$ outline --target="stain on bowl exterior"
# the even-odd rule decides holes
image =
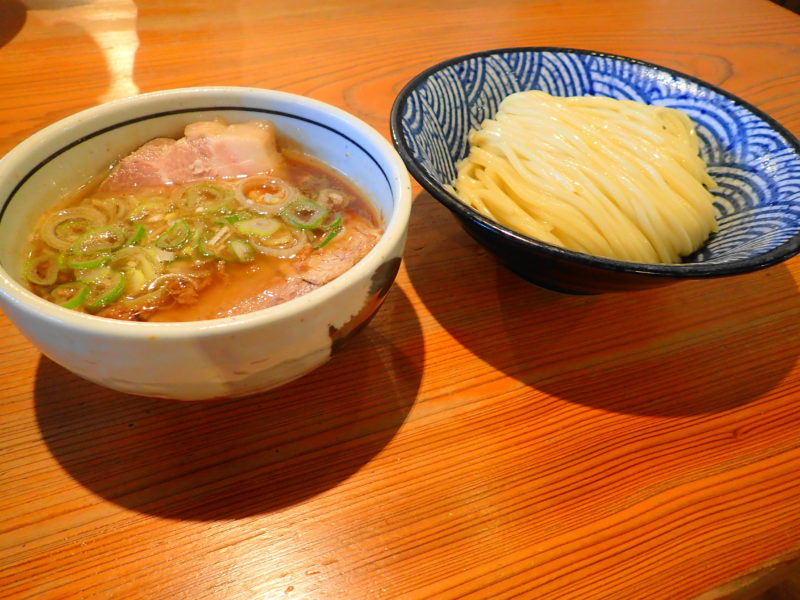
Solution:
[[[341,327],[330,326],[329,331],[332,347],[331,353],[336,352],[351,338],[363,329],[378,311],[390,289],[398,273],[401,262],[401,257],[396,257],[382,264],[372,275],[369,294],[362,310]]]

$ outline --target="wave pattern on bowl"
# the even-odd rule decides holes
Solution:
[[[409,93],[402,117],[403,136],[410,152],[430,178],[443,185],[451,183],[456,174],[456,163],[468,154],[468,133],[494,114],[501,100],[510,93],[536,88],[558,96],[599,95],[677,108],[689,114],[697,123],[702,155],[719,187],[713,191],[720,230],[700,251],[687,258],[687,262],[726,263],[758,256],[781,246],[800,231],[800,152],[795,141],[776,124],[750,107],[719,90],[690,78],[634,60],[582,51],[509,51],[476,56],[449,65],[425,79]]]

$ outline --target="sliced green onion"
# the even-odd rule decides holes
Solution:
[[[111,259],[111,254],[99,254],[87,255],[79,254],[77,255],[69,254],[64,256],[64,263],[69,267],[73,269],[90,269],[107,264]]]
[[[149,282],[142,270],[134,268],[125,271],[124,273],[126,278],[125,294],[129,296],[134,296],[142,292],[148,284]]]
[[[163,271],[163,266],[156,257],[154,251],[150,248],[129,247],[118,250],[109,266],[124,273],[127,279],[126,294],[133,294],[141,292],[155,277]]]
[[[140,224],[135,224],[129,229],[127,238],[124,245],[127,246],[133,246],[139,243],[144,237],[146,232],[146,228]]]
[[[281,258],[288,258],[297,255],[308,242],[305,232],[295,229],[290,229],[284,225],[285,231],[289,233],[285,237],[282,233],[265,241],[252,235],[249,239],[252,246],[261,253],[270,256]]]
[[[228,215],[227,215],[218,220],[217,223],[222,224],[235,224],[236,222],[253,218],[254,214],[247,212],[240,212]]]
[[[125,287],[126,279],[123,273],[104,266],[88,272],[81,278],[81,282],[89,285],[89,292],[85,300],[85,309],[91,312],[96,312],[113,302],[120,297]]]
[[[216,253],[209,249],[208,244],[204,237],[199,240],[197,247],[198,252],[202,257],[211,259],[215,259],[220,258]]]
[[[343,224],[343,217],[341,213],[337,212],[330,215],[322,225],[322,229],[329,230],[341,229]]]
[[[110,266],[114,269],[124,271],[130,268],[137,268],[142,270],[152,278],[160,269],[160,264],[158,259],[155,255],[155,251],[149,248],[133,247],[128,247],[122,249],[115,253]]]
[[[90,230],[78,238],[70,248],[70,252],[74,254],[92,255],[100,253],[112,252],[122,247],[128,237],[121,227],[114,226],[109,226]]]
[[[63,258],[63,263],[73,269],[90,269],[101,266],[109,262],[111,258],[110,254],[121,247],[129,237],[122,228],[115,226],[109,226],[94,229],[87,232],[77,239]]]
[[[180,248],[188,242],[191,236],[191,230],[187,222],[183,220],[178,220],[168,230],[160,235],[157,239],[155,245],[159,248],[167,250],[175,250]]]
[[[89,286],[85,283],[78,281],[74,281],[62,284],[55,287],[51,292],[51,297],[55,303],[65,308],[74,309],[79,307],[85,300],[89,293]]]
[[[129,211],[131,207],[131,198],[119,198],[113,197],[111,198],[93,198],[88,200],[94,207],[104,213],[109,223],[118,221],[127,217]]]
[[[281,226],[281,222],[277,219],[269,217],[258,217],[250,219],[236,222],[234,226],[236,231],[244,235],[251,235],[263,238],[267,238],[274,234]]]
[[[261,214],[275,215],[285,206],[297,198],[297,189],[281,179],[270,176],[261,176],[257,175],[243,179],[237,182],[235,190],[236,198],[239,204],[248,209]]]
[[[166,198],[156,196],[139,204],[136,208],[132,210],[129,216],[129,220],[134,222],[139,221],[155,222],[164,219],[165,215],[171,210],[171,206]]]
[[[280,216],[290,225],[302,229],[312,229],[318,227],[323,221],[329,212],[327,208],[315,202],[304,199],[299,199],[290,203],[281,211]]]
[[[244,240],[238,239],[234,239],[229,242],[229,249],[239,262],[251,262],[254,258],[255,252],[253,246]]]
[[[28,261],[25,270],[25,277],[32,283],[40,285],[52,285],[57,279],[60,268],[58,256],[53,254],[43,254]]]
[[[80,206],[60,211],[46,219],[41,228],[40,233],[41,239],[52,248],[59,250],[67,250],[77,239],[88,231],[100,227],[106,223],[106,215],[97,209],[86,206]]]
[[[295,234],[304,233],[303,231],[292,228],[283,222],[278,232],[266,239],[260,240],[254,237],[254,240],[263,242],[266,245],[272,247],[283,247],[295,243],[300,236]]]
[[[319,249],[325,246],[341,232],[343,224],[343,222],[341,214],[337,214],[335,219],[326,227],[326,232],[318,242],[318,243],[312,246],[313,249]]]
[[[213,212],[222,212],[232,210],[235,205],[234,195],[232,190],[221,186],[206,184],[196,184],[188,187],[184,190],[181,196],[185,207],[192,211],[204,213]]]
[[[160,304],[164,297],[188,285],[201,289],[207,276],[214,276],[220,261],[251,263],[264,255],[283,259],[299,256],[326,246],[343,231],[343,216],[337,211],[344,200],[340,192],[331,192],[324,180],[319,181],[314,196],[305,196],[287,182],[268,174],[235,180],[206,181],[171,187],[164,191],[150,190],[127,196],[85,197],[81,205],[44,218],[35,246],[40,255],[26,265],[24,276],[33,290],[56,303],[69,308],[95,313],[110,305],[114,307],[131,304],[137,319]],[[151,295],[162,288],[167,289],[164,293],[140,303],[136,299]]]
[[[189,218],[186,221],[190,230],[190,236],[181,253],[181,256],[187,257],[191,257],[194,253],[203,237],[207,229],[207,224],[205,220]]]

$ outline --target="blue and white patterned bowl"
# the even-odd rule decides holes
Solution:
[[[788,131],[764,113],[735,96],[688,75],[634,59],[590,51],[559,48],[513,48],[487,51],[458,57],[434,66],[412,79],[399,94],[392,109],[391,124],[393,142],[413,176],[432,195],[456,215],[469,234],[495,254],[510,269],[531,282],[556,290],[578,293],[595,293],[655,287],[684,278],[718,277],[754,271],[788,259],[800,250],[800,144]],[[599,95],[682,109],[697,123],[702,155],[719,187],[714,192],[719,230],[703,248],[679,265],[654,265],[617,261],[566,250],[519,234],[466,207],[444,188],[456,177],[456,164],[468,154],[468,133],[494,114],[502,98],[512,93],[536,88],[558,96]]]

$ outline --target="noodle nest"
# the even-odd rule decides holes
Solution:
[[[693,121],[684,113],[676,109],[602,97],[555,97],[539,90],[512,94],[503,100],[495,117],[484,121],[480,129],[470,132],[470,154],[458,164],[458,173],[451,190],[464,203],[498,223],[533,238],[571,250],[619,260],[644,263],[677,263],[700,248],[717,228],[710,190],[715,186],[699,153],[699,142]]]

